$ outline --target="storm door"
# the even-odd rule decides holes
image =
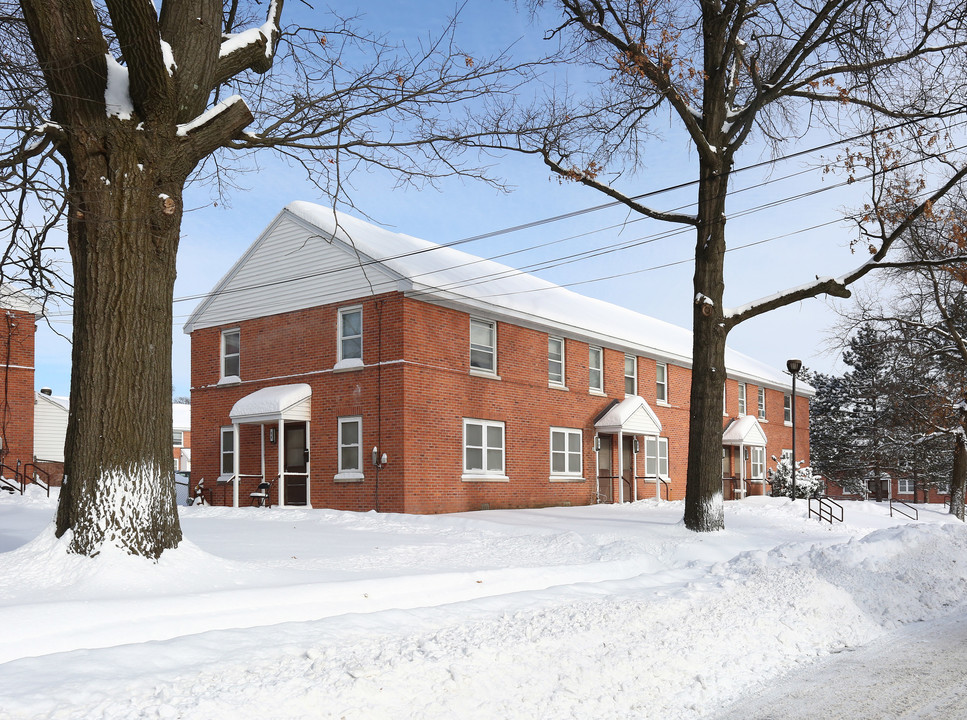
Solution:
[[[284,501],[286,506],[303,506],[307,504],[308,458],[307,433],[307,423],[286,423],[284,427]]]
[[[635,438],[627,435],[622,438],[622,470],[623,502],[632,502],[635,498],[634,484],[635,482]]]
[[[612,443],[612,438],[608,435],[600,435],[599,438],[600,445],[598,453],[598,502],[603,503],[613,503],[613,497]]]

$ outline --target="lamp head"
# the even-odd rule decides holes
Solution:
[[[802,361],[799,359],[788,359],[786,365],[787,369],[791,374],[795,375],[801,370],[802,366]]]

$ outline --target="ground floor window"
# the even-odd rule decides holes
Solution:
[[[668,439],[651,436],[645,437],[645,472],[646,476],[653,477],[657,476],[668,477]]]
[[[908,494],[912,495],[914,492],[914,481],[910,478],[900,478],[897,482],[897,494]]]
[[[578,477],[582,475],[582,431],[577,429],[557,428],[550,428],[550,469],[552,475]]]
[[[482,475],[503,476],[505,472],[505,427],[503,422],[473,419],[464,419],[464,473],[472,475]]]
[[[362,473],[361,448],[361,417],[356,416],[339,418],[338,423],[338,470],[339,474],[348,473]]]
[[[235,472],[234,463],[234,428],[231,426],[221,428],[221,442],[220,446],[221,462],[221,474],[226,475],[230,475]]]
[[[765,448],[760,446],[753,446],[749,448],[750,454],[750,473],[749,477],[753,479],[764,479],[765,475]]]

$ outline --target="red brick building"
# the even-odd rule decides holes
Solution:
[[[4,477],[11,478],[18,472],[22,472],[34,461],[34,348],[36,320],[41,314],[40,305],[27,296],[6,286],[0,286],[0,462],[3,466],[0,472]]]
[[[686,330],[609,303],[587,298],[528,274],[446,247],[384,230],[344,215],[319,206],[297,201],[283,210],[193,313],[184,327],[192,341],[193,482],[202,477],[217,503],[249,505],[260,483],[267,483],[270,504],[421,513],[625,501],[643,498],[682,499],[685,491],[691,336]],[[726,499],[768,492],[767,467],[791,447],[790,382],[785,373],[730,350],[723,410],[723,491]],[[808,458],[808,387],[800,385],[797,406],[797,458]]]

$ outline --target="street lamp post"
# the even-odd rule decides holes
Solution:
[[[787,369],[792,377],[791,413],[792,425],[791,470],[792,482],[792,501],[796,500],[796,424],[796,385],[797,375],[803,365],[800,359],[788,359],[786,365]]]

